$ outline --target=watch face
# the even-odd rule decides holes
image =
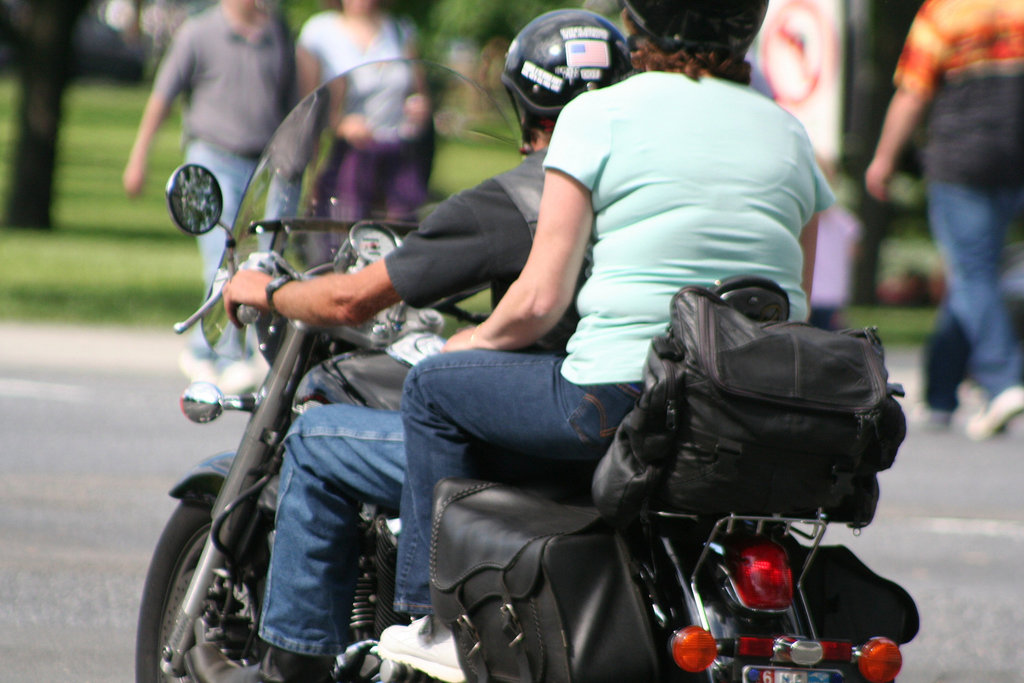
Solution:
[[[356,225],[351,231],[349,240],[358,256],[366,262],[374,262],[384,257],[398,246],[396,237],[392,231],[377,225],[369,224]]]

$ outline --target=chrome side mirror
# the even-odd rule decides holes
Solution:
[[[218,418],[223,412],[224,395],[214,384],[207,382],[194,382],[186,389],[180,400],[180,406],[183,412],[190,421],[200,424],[208,423]]]
[[[183,413],[190,421],[200,424],[205,424],[213,421],[220,417],[226,410],[234,411],[253,412],[259,404],[259,395],[255,393],[227,396],[215,385],[209,382],[198,381],[190,384],[183,393],[180,399],[180,406]]]
[[[204,167],[196,164],[184,164],[175,170],[169,178],[165,192],[169,212],[173,221],[178,228],[187,234],[200,235],[207,233],[217,225],[223,212],[223,196],[218,182],[213,173]]]

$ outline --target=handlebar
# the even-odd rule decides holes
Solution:
[[[175,333],[180,335],[188,331],[197,323],[205,317],[207,313],[220,303],[223,297],[223,287],[226,280],[218,278],[214,281],[209,298],[191,315],[185,320],[174,324],[173,328]]]

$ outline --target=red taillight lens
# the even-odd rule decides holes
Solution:
[[[699,626],[691,625],[677,631],[671,636],[670,645],[672,656],[676,664],[685,671],[695,673],[706,670],[713,664],[717,656],[717,644],[712,634]]]
[[[774,655],[775,638],[741,637],[737,640],[736,647],[736,655],[742,657],[752,657],[769,658]]]
[[[857,662],[859,671],[869,683],[888,683],[896,678],[902,666],[902,656],[896,643],[888,638],[879,637],[871,639],[860,648]]]
[[[785,551],[780,545],[768,539],[760,537],[737,537],[727,542],[726,567],[740,602],[747,608],[761,610],[784,610],[791,605],[793,598],[793,587],[792,574]]]
[[[852,643],[844,641],[821,641],[823,652],[823,659],[829,661],[848,662],[852,661],[853,649]]]

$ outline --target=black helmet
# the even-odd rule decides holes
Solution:
[[[540,118],[554,119],[568,102],[583,91],[595,89],[617,82],[632,70],[630,57],[625,37],[610,21],[592,12],[572,9],[551,11],[534,19],[520,31],[509,47],[501,79],[512,98],[524,123],[524,130]]]
[[[685,48],[697,50],[727,50],[733,57],[743,58],[763,23],[769,0],[623,0],[624,7],[637,27],[660,48],[670,52]]]

